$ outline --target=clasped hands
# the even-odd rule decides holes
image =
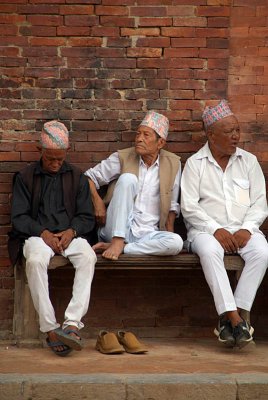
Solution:
[[[248,230],[244,229],[239,230],[233,234],[223,228],[219,228],[214,234],[214,236],[219,242],[223,248],[225,252],[231,253],[235,253],[240,249],[238,248],[243,248],[248,242],[251,236],[251,234]]]
[[[44,230],[41,235],[41,237],[48,246],[57,254],[61,254],[69,245],[75,236],[74,232],[75,231],[71,228],[68,229],[58,233],[53,233],[48,230]]]

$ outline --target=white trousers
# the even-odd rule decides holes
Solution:
[[[31,294],[35,308],[39,316],[40,330],[43,332],[47,332],[57,328],[61,325],[56,321],[55,313],[49,295],[48,272],[48,267],[50,260],[55,254],[51,248],[39,237],[31,237],[24,242],[23,253],[26,260],[26,273]],[[81,320],[88,310],[91,288],[91,284],[94,273],[94,268],[96,261],[96,255],[86,240],[81,238],[77,238],[72,240],[67,249],[62,252],[62,255],[70,260],[74,267],[75,271],[72,293],[72,297],[66,309],[64,318],[63,329],[70,324],[80,329],[84,326]]]
[[[213,235],[207,234],[201,234],[196,237],[192,243],[192,251],[198,255],[208,284],[213,295],[216,308],[219,315],[227,311],[237,310],[239,308],[250,311],[258,288],[262,281],[268,265],[268,245],[264,236],[259,233],[254,233],[245,247],[241,248],[238,252],[245,262],[245,264],[236,288],[233,294],[223,260],[224,256],[224,250],[220,244]]]
[[[113,237],[120,237],[125,239],[126,244],[124,248],[124,254],[143,255],[176,255],[182,250],[183,242],[180,236],[172,232],[164,231],[152,231],[140,238],[135,237],[131,231],[131,218],[133,210],[135,198],[137,194],[138,186],[138,179],[134,174],[126,173],[120,176],[116,184],[111,202],[108,207],[107,212],[106,225],[100,229],[99,234],[100,240],[110,243]]]

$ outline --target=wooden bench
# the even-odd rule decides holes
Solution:
[[[38,317],[33,305],[25,273],[25,259],[22,263],[18,263],[15,267],[15,293],[14,306],[13,333],[17,342],[24,342],[38,340],[40,336]],[[121,255],[117,261],[110,261],[105,259],[99,254],[97,258],[96,271],[106,269],[113,270],[124,269],[144,270],[148,269],[161,270],[188,270],[201,269],[201,267],[198,256],[184,252],[176,256],[137,256]],[[243,260],[237,255],[226,255],[224,259],[226,270],[236,271],[238,278],[244,266]],[[49,269],[55,269],[59,267],[66,269],[73,268],[67,259],[62,256],[54,256],[50,262]],[[243,317],[249,321],[249,312],[243,311]]]

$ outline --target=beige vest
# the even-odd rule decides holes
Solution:
[[[180,167],[180,157],[172,153],[165,150],[161,149],[159,154],[160,194],[160,222],[159,226],[160,230],[166,230],[165,225],[168,215],[170,209],[171,201],[172,190],[174,185],[175,178]],[[118,151],[121,168],[121,174],[126,173],[130,173],[135,174],[138,178],[139,174],[139,168],[140,156],[136,154],[134,147]],[[113,181],[109,186],[107,193],[104,200],[107,205],[111,199],[116,181]]]

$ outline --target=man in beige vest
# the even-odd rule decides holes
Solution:
[[[99,232],[99,242],[92,248],[97,252],[101,252],[104,258],[115,260],[123,253],[137,255],[175,255],[179,253],[184,245],[180,236],[174,233],[174,221],[179,212],[178,200],[181,172],[180,158],[174,154],[164,150],[168,133],[169,121],[165,116],[154,111],[149,111],[139,126],[135,139],[135,147],[120,150],[85,173],[88,178],[97,222],[100,227]],[[102,200],[98,193],[100,186],[109,184],[113,182],[109,187],[106,199]],[[109,203],[107,210],[105,203]]]

